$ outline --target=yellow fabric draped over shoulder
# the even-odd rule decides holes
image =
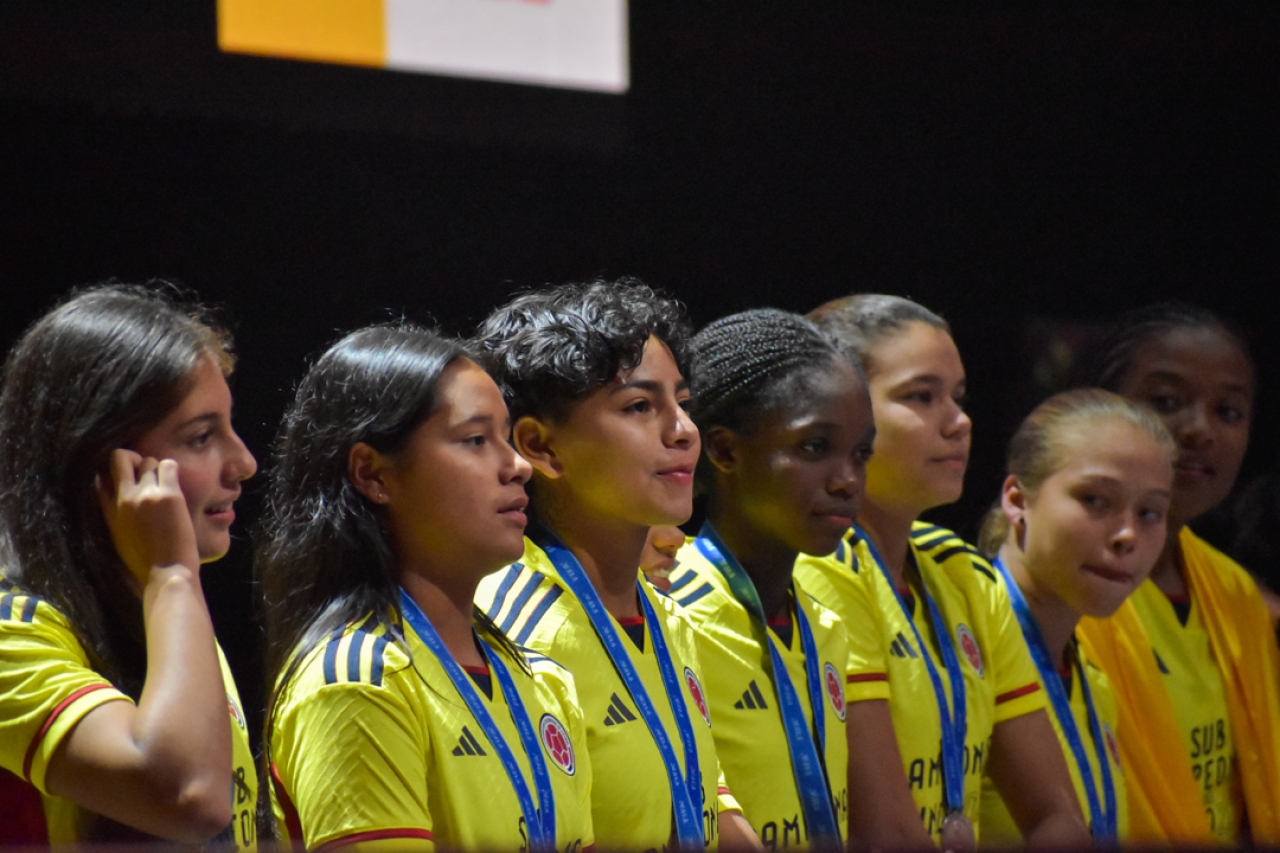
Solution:
[[[1252,577],[1239,565],[1185,528],[1179,533],[1182,558],[1193,601],[1197,602],[1223,675],[1239,773],[1243,784],[1247,818],[1253,843],[1259,846],[1280,846],[1280,657],[1269,613]]]
[[[1254,582],[1243,569],[1184,527],[1179,538],[1188,585],[1208,630],[1216,659],[1221,663],[1253,843],[1266,846],[1280,845],[1280,661],[1270,620]],[[1120,749],[1128,790],[1131,844],[1176,842],[1212,846],[1214,842],[1174,713],[1149,639],[1131,602],[1127,602],[1110,619],[1082,619],[1078,632],[1089,656],[1109,675],[1119,705]]]

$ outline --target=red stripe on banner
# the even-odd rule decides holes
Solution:
[[[867,674],[847,675],[846,682],[850,684],[855,683],[884,681],[888,681],[887,673],[865,673]]]
[[[393,838],[414,838],[434,841],[432,833],[424,829],[402,828],[363,832],[333,840],[316,849],[313,853],[317,853],[360,842]]]
[[[31,783],[31,768],[37,749],[58,718],[70,705],[83,696],[98,690],[111,688],[110,684],[96,684],[82,688],[74,692],[55,707],[29,746],[24,759],[23,776],[27,782]]]
[[[996,696],[995,703],[1000,704],[1035,692],[1040,689],[1040,683],[1034,682],[1019,688]]]

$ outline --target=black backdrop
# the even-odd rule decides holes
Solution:
[[[976,442],[966,497],[936,517],[968,534],[997,487],[1002,443],[1038,395],[1057,338],[1070,343],[1082,324],[1160,297],[1195,300],[1245,324],[1261,366],[1261,408],[1247,472],[1265,471],[1275,457],[1276,323],[1268,309],[1280,269],[1280,14],[1274,4],[1021,5],[1016,10],[819,0],[803,3],[638,0],[631,8],[632,90],[620,97],[218,54],[212,2],[6,0],[0,8],[0,341],[7,345],[68,286],[107,278],[175,278],[226,307],[239,339],[238,427],[264,463],[276,421],[305,360],[342,330],[401,313],[463,332],[515,288],[602,275],[635,274],[683,298],[698,323],[746,306],[772,305],[801,311],[847,291],[878,290],[911,295],[950,318],[969,370]],[[207,577],[216,618],[251,709],[260,690],[244,523],[235,549]],[[258,492],[250,487],[241,518],[254,519]]]

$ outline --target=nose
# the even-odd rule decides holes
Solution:
[[[1207,401],[1198,401],[1194,404],[1186,407],[1182,416],[1175,426],[1174,433],[1181,445],[1191,448],[1202,448],[1213,442],[1213,438],[1211,425],[1212,419]]]
[[[1131,552],[1136,546],[1136,526],[1137,520],[1132,511],[1125,513],[1121,524],[1112,534],[1108,543],[1109,548],[1116,556],[1122,556]]]
[[[842,463],[834,470],[827,482],[827,488],[828,494],[857,502],[862,499],[865,487],[865,464],[861,462],[860,458],[846,457]]]
[[[971,419],[960,403],[952,399],[949,405],[951,409],[943,425],[943,435],[950,439],[961,440],[966,439],[971,435],[972,423]]]
[[[503,483],[516,482],[522,485],[526,484],[532,476],[532,467],[528,460],[519,454],[512,445],[502,443],[508,456],[502,469]]]
[[[258,462],[238,434],[232,431],[232,445],[228,454],[227,465],[231,480],[235,482],[241,482],[252,477],[258,471]]]
[[[699,431],[688,412],[681,405],[673,404],[674,416],[669,419],[664,429],[663,438],[664,446],[684,449],[693,446],[697,446],[700,440]]]

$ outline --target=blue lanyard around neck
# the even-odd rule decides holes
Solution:
[[[534,778],[538,800],[535,804],[526,780],[511,749],[472,682],[450,653],[436,630],[413,598],[402,587],[401,602],[404,617],[410,626],[439,661],[499,758],[515,792],[530,836],[531,848],[536,853],[556,853],[555,803],[549,775],[541,746],[510,673],[497,652],[482,644],[492,672],[496,676],[521,740]]]
[[[1006,566],[998,557],[993,564],[1003,577],[1013,608],[1046,690],[1050,698],[1062,732],[1073,755],[1087,797],[1093,838],[1101,844],[1115,844],[1117,836],[1116,794],[1100,723],[1083,666],[1079,668],[1078,681],[1081,687],[1101,776],[1103,795],[1101,800],[1080,732],[1070,706],[1070,702],[1056,664],[1026,599]]]
[[[966,692],[962,673],[947,624],[929,591],[927,582],[921,572],[921,592],[925,600],[951,688],[953,712],[948,703],[944,685],[907,604],[884,561],[870,538],[862,529],[855,526],[854,531],[858,539],[863,541],[898,602],[914,635],[933,687],[940,718],[944,792],[948,813],[962,812],[964,805],[964,757],[967,728]]]
[[[735,597],[750,613],[764,633],[771,657],[774,687],[787,740],[794,778],[800,798],[809,837],[814,848],[839,848],[842,843],[822,759],[825,749],[825,708],[821,673],[811,627],[798,599],[795,605],[796,622],[801,639],[813,720],[813,733],[805,720],[802,706],[781,654],[768,630],[766,618],[756,589],[750,578],[718,536],[711,524],[706,522],[695,541],[700,552],[716,567],[727,582]]]
[[[637,567],[637,593],[673,716],[684,748],[685,769],[682,773],[673,743],[634,664],[598,594],[575,556],[549,534],[539,536],[537,542],[555,566],[561,579],[582,605],[595,631],[647,726],[662,758],[669,780],[678,847],[686,851],[702,851],[705,845],[702,809],[702,782],[694,730],[660,622],[643,589]]]

